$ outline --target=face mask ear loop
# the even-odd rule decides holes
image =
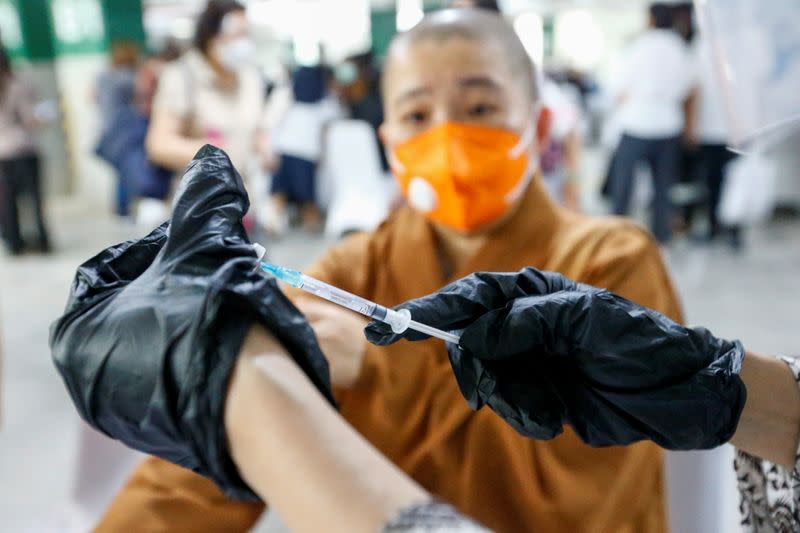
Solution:
[[[538,153],[536,157],[532,157],[519,182],[505,197],[505,201],[510,205],[520,197],[532,180],[535,173],[538,169],[539,163]],[[541,110],[540,104],[537,104],[534,113],[534,120],[530,123],[523,133],[518,144],[509,151],[509,156],[514,159],[520,157],[530,146],[533,141]]]
[[[405,167],[396,156],[393,149],[387,150],[388,160],[389,160],[390,168],[394,171],[398,173],[403,173],[406,169]]]
[[[512,159],[516,159],[522,155],[530,146],[533,141],[541,110],[541,105],[537,103],[534,112],[534,119],[530,122],[528,124],[521,137],[519,142],[510,150],[509,155]]]

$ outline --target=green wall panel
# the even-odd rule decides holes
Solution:
[[[371,26],[372,50],[376,57],[380,58],[384,57],[391,41],[396,32],[396,12],[393,8],[388,10],[376,10],[371,12]]]
[[[45,61],[52,60],[55,54],[52,33],[52,22],[48,0],[14,0],[20,20],[25,47],[25,56],[32,61]]]
[[[50,0],[51,15],[54,23],[54,43],[56,54],[75,54],[100,53],[106,50],[106,39],[102,8],[99,0]]]
[[[105,22],[106,37],[109,43],[118,40],[123,40],[136,42],[144,48],[146,44],[146,37],[143,22],[143,17],[142,0],[102,0],[102,9]]]

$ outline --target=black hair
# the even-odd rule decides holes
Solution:
[[[245,11],[245,7],[236,0],[210,0],[204,10],[200,15],[197,21],[194,39],[194,46],[205,55],[207,55],[210,41],[220,33],[224,17],[231,12],[241,11]]]
[[[670,5],[663,3],[654,3],[650,5],[649,11],[653,27],[660,29],[672,29],[673,27],[674,15],[672,7]]]
[[[1,41],[0,44],[0,97],[2,97],[5,90],[5,87],[9,79],[13,73],[10,57]]]

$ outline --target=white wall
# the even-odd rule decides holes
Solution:
[[[69,170],[73,176],[73,193],[95,208],[111,209],[112,201],[112,192],[115,188],[115,179],[109,167],[92,154],[99,135],[99,118],[97,108],[92,98],[95,81],[106,64],[107,59],[104,54],[90,55],[62,56],[56,59],[55,70],[62,96],[67,152],[69,156]]]
[[[65,145],[66,141],[60,118],[39,130],[39,138],[41,150],[44,191],[46,195],[62,195],[70,191],[71,184],[71,177],[67,167],[68,160]],[[40,99],[60,104],[60,96],[58,89],[53,62],[36,62],[25,64],[19,68],[20,75],[35,88]]]

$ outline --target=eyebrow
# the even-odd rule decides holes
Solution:
[[[463,88],[480,87],[489,89],[495,91],[500,91],[501,87],[498,83],[488,76],[471,76],[463,78],[458,81],[459,86]]]
[[[459,79],[457,83],[460,88],[475,88],[473,87],[484,88],[498,92],[502,90],[501,86],[491,78],[486,76],[476,75]],[[411,99],[431,93],[432,89],[427,86],[422,86],[407,90],[395,98],[395,105]]]
[[[422,86],[411,89],[404,92],[395,98],[394,104],[399,104],[403,102],[432,92],[431,88],[426,86]]]

